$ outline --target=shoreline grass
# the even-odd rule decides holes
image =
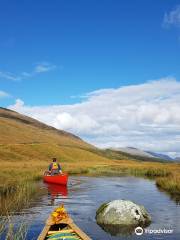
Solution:
[[[63,162],[62,164],[63,170],[71,175],[99,176],[131,176],[144,177],[150,179],[154,179],[156,182],[156,186],[171,194],[180,194],[180,164],[176,163],[166,163],[144,162],[128,160],[109,160],[98,164],[94,162],[86,161],[88,162],[79,162],[79,165],[75,162]],[[47,168],[48,165],[46,161],[43,162],[31,161],[31,163],[25,165],[23,169],[20,168],[21,163],[7,162],[3,164],[3,169],[0,174],[0,199],[5,198],[3,197],[10,194],[12,195],[18,192],[21,196],[26,195],[28,196],[33,195],[33,185],[42,178],[43,173]]]
[[[13,217],[12,217],[15,213],[19,213],[23,208],[27,208],[30,204],[30,200],[35,197],[36,194],[37,196],[37,186],[35,182],[29,181],[25,181],[23,182],[19,182],[14,185],[10,185],[4,189],[1,193],[0,198],[0,238],[3,237],[4,239],[11,240],[24,240],[26,239],[27,231],[27,225],[24,221],[16,223],[13,222]]]
[[[173,195],[179,195],[180,197],[180,176],[173,176],[169,177],[163,178],[158,178],[156,181],[156,183],[157,187],[158,187],[163,190]]]
[[[38,187],[36,183],[31,181],[26,181],[22,182],[16,183],[16,185],[5,187],[5,191],[1,192],[0,199],[0,211],[1,215],[6,215],[4,216],[11,214],[11,213],[20,211],[23,207],[28,207],[31,199],[36,195],[38,194],[37,191]]]

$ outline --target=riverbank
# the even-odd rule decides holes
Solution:
[[[98,164],[94,161],[90,161],[78,163],[74,162],[66,162],[62,163],[63,170],[71,175],[103,176],[132,176],[145,177],[155,179],[157,186],[166,191],[172,194],[180,194],[180,164],[176,163],[170,163],[148,162],[125,160],[107,160]],[[42,175],[44,171],[48,165],[46,161],[36,162],[38,161],[31,161],[30,163],[12,162],[6,162],[2,163],[2,169],[0,175],[0,194],[3,195],[9,193],[15,192],[19,190],[19,186],[27,186],[27,190],[29,187],[30,189],[33,182],[42,179]]]

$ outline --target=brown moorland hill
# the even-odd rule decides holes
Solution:
[[[98,151],[98,149],[92,145],[87,143],[80,138],[70,133],[54,128],[29,117],[25,116],[14,111],[3,108],[0,108],[0,162],[1,166],[0,179],[0,183],[4,183],[6,181],[16,180],[24,175],[25,178],[33,178],[44,171],[51,160],[52,157],[57,157],[62,164],[65,170],[75,173],[79,173],[85,171],[89,166],[108,163],[110,159]]]

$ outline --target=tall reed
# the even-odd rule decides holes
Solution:
[[[13,214],[22,210],[22,208],[29,206],[31,198],[35,196],[37,191],[37,185],[35,182],[29,181],[25,181],[23,182],[15,183],[8,188],[7,189],[7,185],[3,192],[3,190],[1,191],[0,200],[0,210],[1,214],[0,221],[0,240],[2,236],[4,240],[24,240],[26,239],[27,229],[27,225],[23,221],[19,223],[14,223],[13,220]]]
[[[156,185],[160,188],[172,194],[178,194],[180,197],[180,177],[178,176],[171,176],[173,177],[159,178],[156,180]]]
[[[9,240],[25,240],[27,235],[27,224],[23,221],[16,223],[13,222],[12,216],[7,213],[7,215],[2,218],[1,217],[0,224],[0,239]]]

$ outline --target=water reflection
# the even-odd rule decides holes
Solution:
[[[45,185],[46,185],[48,191],[48,195],[50,196],[51,201],[50,205],[54,206],[55,204],[55,199],[58,199],[60,197],[67,197],[68,195],[68,190],[67,186],[55,184],[46,183]]]
[[[111,236],[121,236],[121,235],[125,236],[129,236],[133,234],[135,230],[135,226],[131,226],[119,225],[105,225],[101,224],[101,225],[99,224],[100,227],[106,232],[111,234]]]
[[[170,198],[174,201],[176,201],[174,202],[178,205],[180,205],[180,195],[179,194],[177,195],[175,194],[173,195],[174,194],[170,195]]]
[[[169,196],[171,200],[172,200],[177,204],[175,205],[180,205],[180,194],[175,194],[169,193],[162,189],[161,187],[157,186],[158,190],[163,193]]]

